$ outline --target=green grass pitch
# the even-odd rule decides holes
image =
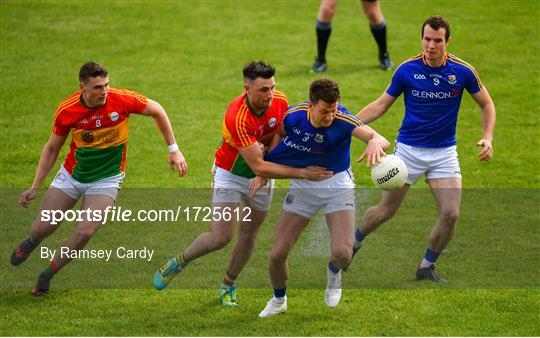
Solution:
[[[238,281],[241,308],[229,309],[218,306],[215,289],[222,276],[230,247],[194,262],[163,293],[151,290],[151,274],[170,256],[178,252],[209,224],[201,222],[115,222],[102,227],[87,247],[113,249],[119,246],[156,249],[152,260],[75,260],[53,280],[50,296],[34,300],[29,292],[45,262],[36,252],[24,265],[13,269],[7,260],[15,244],[26,235],[43,193],[27,211],[16,206],[18,193],[30,185],[41,150],[49,135],[54,111],[59,102],[77,89],[77,70],[84,61],[94,60],[107,66],[113,87],[134,89],[161,103],[169,113],[179,144],[189,162],[189,174],[181,180],[168,172],[165,146],[151,118],[131,117],[127,175],[118,204],[133,209],[167,208],[186,203],[209,204],[210,170],[223,116],[227,103],[242,91],[241,69],[245,61],[262,58],[276,65],[277,88],[287,94],[291,105],[306,99],[309,82],[318,76],[307,74],[315,53],[315,22],[319,1],[158,1],[154,2],[104,1],[0,1],[0,137],[1,175],[0,298],[3,312],[0,324],[1,335],[78,335],[302,336],[395,335],[540,336],[540,304],[539,163],[540,7],[536,1],[381,1],[388,26],[389,51],[395,64],[420,52],[420,26],[427,16],[438,14],[446,16],[452,25],[452,38],[448,50],[474,65],[495,102],[498,114],[492,162],[479,163],[475,143],[481,136],[481,114],[471,97],[465,93],[460,112],[457,135],[464,188],[462,212],[455,237],[440,259],[439,270],[450,281],[445,286],[414,282],[412,278],[435,218],[434,202],[424,182],[417,185],[396,217],[368,238],[360,255],[343,278],[344,290],[341,304],[333,310],[324,306],[325,264],[328,257],[328,234],[321,217],[314,219],[290,257],[289,312],[263,321],[256,317],[272,294],[266,267],[282,190],[277,190],[273,209],[260,234],[255,254]],[[376,47],[358,1],[341,1],[337,8],[328,53],[329,72],[325,75],[340,83],[343,105],[355,112],[379,96],[393,74],[378,70]],[[358,214],[377,201],[378,193],[371,184],[367,167],[353,164],[358,188]],[[402,98],[373,126],[390,140],[396,136],[403,114]],[[73,230],[73,223],[66,223],[42,245],[54,248]],[[45,183],[49,183],[65,155],[66,147]],[[353,142],[353,158],[364,148],[359,142]],[[282,180],[277,185],[285,189],[288,181]]]

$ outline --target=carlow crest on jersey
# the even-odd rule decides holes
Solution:
[[[87,131],[82,134],[82,136],[83,140],[87,143],[92,143],[94,141],[94,137],[92,132],[91,131]]]
[[[111,120],[112,121],[114,122],[118,120],[119,116],[118,112],[113,112],[109,114],[109,116]]]
[[[449,84],[453,84],[452,85],[456,83],[457,82],[456,77],[456,75],[448,75],[448,80]]]
[[[277,119],[274,117],[273,117],[269,119],[268,121],[268,125],[271,129],[272,128],[276,125]]]

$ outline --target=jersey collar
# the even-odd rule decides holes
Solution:
[[[423,51],[421,54],[422,60],[425,66],[431,67],[427,62],[426,57],[425,59],[425,54]],[[443,56],[443,65],[442,63],[441,67],[446,66],[447,57],[448,53],[446,51]]]
[[[245,100],[249,110],[253,114],[257,117],[259,118],[263,116],[266,112],[267,110],[262,111],[260,114],[257,114],[251,104],[248,97],[247,93],[245,93]]]
[[[95,107],[91,107],[87,105],[83,98],[82,92],[79,97],[80,102],[85,108],[93,110],[97,109],[104,106],[106,103],[102,105]]]

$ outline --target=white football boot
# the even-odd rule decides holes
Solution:
[[[341,285],[341,270],[337,273],[332,272],[328,266],[327,269],[327,287],[325,291],[325,302],[328,307],[335,307],[339,304],[342,292]]]
[[[267,303],[266,307],[259,313],[259,317],[261,318],[270,317],[278,314],[283,313],[287,310],[287,298],[285,295],[285,297],[278,299],[274,297],[269,301]]]

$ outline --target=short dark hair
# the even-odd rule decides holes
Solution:
[[[106,77],[108,76],[108,72],[103,66],[92,61],[91,61],[82,65],[79,72],[79,81],[82,82],[87,82],[87,80],[91,77]]]
[[[428,25],[433,29],[437,31],[441,28],[445,28],[445,39],[447,42],[450,37],[450,25],[449,23],[444,17],[440,16],[430,16],[424,23],[422,27],[421,34],[422,39],[424,35],[424,29],[426,25]]]
[[[320,99],[328,103],[332,104],[336,102],[340,99],[340,92],[338,84],[333,80],[326,78],[322,78],[313,81],[310,86],[309,98],[311,103],[316,104]]]
[[[261,77],[265,79],[269,79],[274,76],[275,72],[274,66],[263,61],[259,60],[260,61],[252,61],[245,64],[243,69],[243,73],[244,79],[254,80],[259,77]]]

